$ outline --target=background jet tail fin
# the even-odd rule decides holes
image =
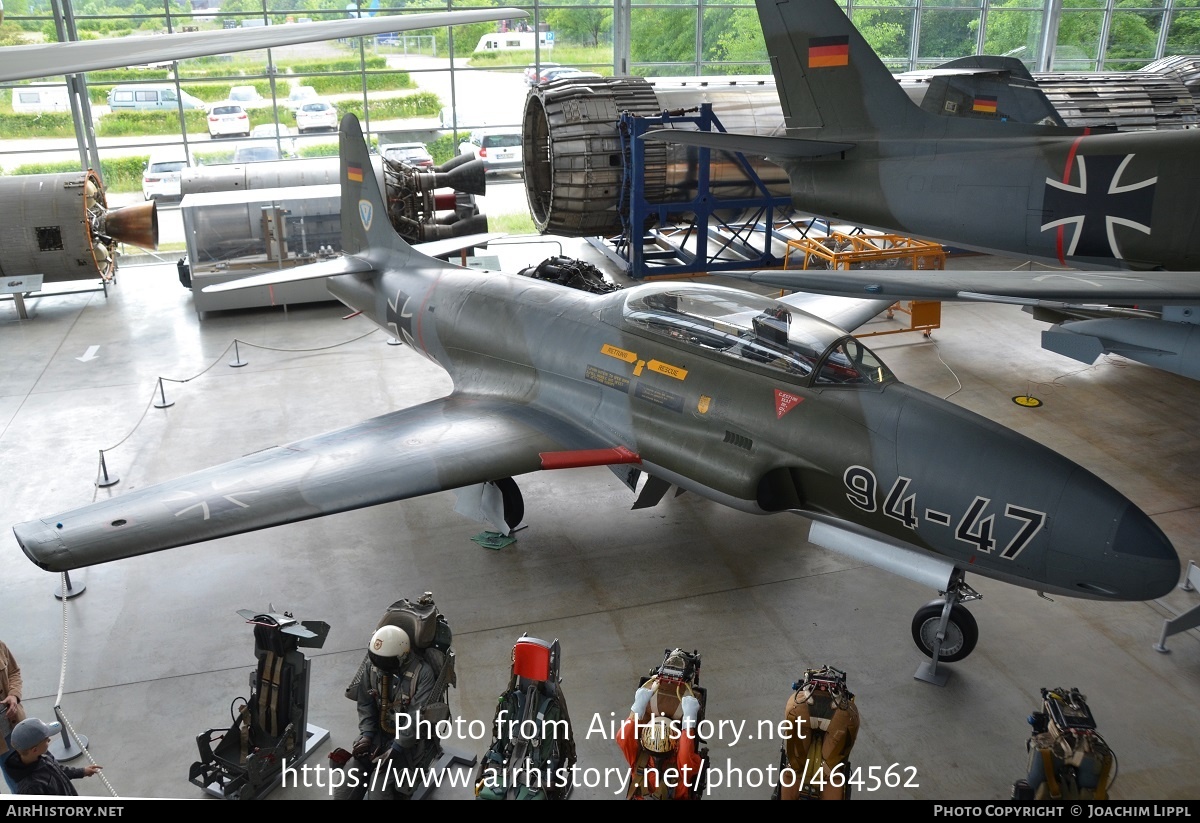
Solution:
[[[834,0],[755,0],[788,128],[817,128],[857,136],[900,130],[923,121],[923,113],[908,97],[893,76]]]
[[[347,255],[363,255],[370,249],[380,253],[411,253],[412,249],[395,231],[388,216],[385,199],[381,193],[359,122],[354,115],[348,114],[341,119],[339,131],[342,249]]]

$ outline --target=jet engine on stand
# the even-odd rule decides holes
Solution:
[[[784,135],[783,115],[772,77],[650,79],[631,77],[567,79],[536,86],[527,97],[523,118],[523,152],[527,193],[534,222],[541,232],[573,237],[587,237],[613,234],[622,230],[622,192],[630,158],[623,154],[620,127],[622,113],[654,118],[666,111],[689,111],[709,102],[725,130],[766,135]],[[646,142],[644,167],[636,176],[648,202],[667,204],[692,200],[701,194],[696,148]],[[706,191],[725,198],[751,197],[762,192],[732,155],[714,152]],[[788,176],[778,167],[758,157],[747,157],[752,169],[773,196],[789,194]]]

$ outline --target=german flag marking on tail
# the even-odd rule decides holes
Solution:
[[[363,174],[361,165],[352,164],[348,164],[347,169],[347,176],[349,180],[361,183],[363,180]]]
[[[973,112],[986,113],[996,113],[998,109],[998,99],[994,96],[978,96],[974,98],[973,107]]]
[[[809,42],[808,61],[810,68],[817,68],[847,66],[849,62],[849,35],[838,35],[823,37],[811,38]]]

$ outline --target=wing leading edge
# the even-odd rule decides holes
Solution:
[[[1054,302],[1073,304],[1100,304],[1129,303],[1190,305],[1200,301],[1200,273],[1171,271],[1090,271],[1074,270],[1052,271],[927,271],[902,274],[876,271],[777,271],[765,270],[752,272],[723,272],[725,276],[802,291],[853,298],[921,299],[1004,302],[1031,304]]]
[[[225,464],[53,516],[13,526],[19,545],[31,560],[46,570],[59,572],[288,523],[505,478],[539,470],[541,452],[612,446],[543,412],[525,406],[455,395],[377,417],[347,428],[254,453]]]
[[[0,47],[0,80],[5,82],[182,59],[326,40],[525,17],[527,12],[513,8],[488,8],[470,10],[356,18],[240,29],[177,33],[160,36],[139,36],[61,43]]]

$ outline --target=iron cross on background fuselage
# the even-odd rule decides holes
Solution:
[[[1066,172],[1062,181],[1046,178],[1043,203],[1043,218],[1051,218],[1041,225],[1041,231],[1058,229],[1057,247],[1060,261],[1067,257],[1124,259],[1113,229],[1119,224],[1150,235],[1156,176],[1132,183],[1122,183],[1122,177],[1136,154],[1112,155],[1076,155],[1074,146],[1068,156]],[[1063,230],[1068,224],[1075,227],[1068,248],[1063,248]],[[1073,175],[1077,181],[1074,185],[1070,181]]]

